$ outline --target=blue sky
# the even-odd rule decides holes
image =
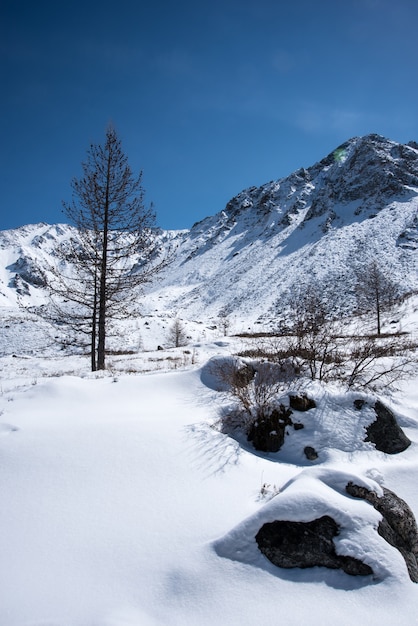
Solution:
[[[142,169],[147,201],[154,201],[158,224],[164,228],[188,228],[195,222],[223,209],[228,200],[243,189],[288,175],[296,169],[312,165],[350,137],[376,132],[399,142],[418,140],[418,73],[416,33],[418,4],[415,0],[187,0],[51,1],[1,0],[1,95],[0,230],[29,223],[65,221],[60,201],[71,199],[70,179],[81,174],[80,166],[90,143],[102,143],[108,123],[113,122],[134,171]]]

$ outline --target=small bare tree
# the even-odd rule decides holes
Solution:
[[[389,268],[383,268],[375,259],[367,265],[361,268],[356,271],[356,293],[359,311],[373,312],[375,316],[377,334],[381,335],[382,314],[393,307],[399,295],[399,290],[397,284],[391,279]]]
[[[225,309],[221,309],[219,313],[219,324],[222,330],[224,336],[227,336],[229,328],[230,328],[230,321],[228,317],[227,311]]]
[[[188,342],[188,339],[185,327],[183,323],[179,318],[175,318],[175,319],[169,329],[168,334],[169,341],[176,347],[186,346]]]

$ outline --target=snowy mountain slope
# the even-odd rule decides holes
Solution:
[[[418,143],[402,145],[376,135],[351,139],[314,166],[300,170],[283,179],[243,191],[230,201],[223,211],[196,224],[188,231],[171,231],[158,234],[162,250],[169,245],[175,248],[172,261],[154,284],[146,287],[145,294],[139,297],[144,315],[174,315],[206,323],[215,320],[222,311],[248,323],[276,317],[288,295],[299,285],[308,281],[331,291],[334,305],[348,309],[352,306],[353,268],[375,259],[408,292],[418,289]],[[40,224],[0,233],[0,306],[35,306],[47,302],[48,266],[61,242],[77,233],[69,226]]]
[[[0,232],[0,306],[34,306],[47,302],[47,292],[46,287],[48,280],[47,268],[51,265],[51,261],[56,255],[57,248],[61,242],[75,233],[75,229],[68,225],[50,225],[42,223],[34,225],[28,225],[17,229]]]
[[[418,155],[416,145],[404,146],[375,135],[352,139],[319,163],[308,169],[299,170],[287,178],[243,191],[228,203],[224,211],[193,226],[181,246],[178,257],[167,273],[162,285],[182,284],[186,287],[184,295],[176,298],[172,305],[198,317],[202,310],[215,316],[221,307],[253,319],[274,312],[278,301],[296,285],[307,280],[333,286],[346,298],[347,288],[354,263],[363,264],[374,258],[378,259],[398,281],[403,283],[405,291],[417,289]]]

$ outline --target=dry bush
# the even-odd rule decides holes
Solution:
[[[387,334],[364,335],[364,330],[359,327],[355,333],[349,336],[342,334],[340,321],[334,319],[331,310],[320,294],[312,288],[307,288],[296,297],[293,306],[294,315],[292,322],[286,326],[286,336],[282,336],[280,345],[276,343],[276,353],[281,359],[286,355],[293,363],[296,372],[298,366],[302,375],[306,375],[313,380],[319,380],[324,382],[339,381],[351,388],[371,388],[375,390],[384,386],[391,385],[410,374],[416,361],[416,346],[407,336],[399,333]],[[270,353],[274,355],[274,350],[270,349]],[[267,356],[265,348],[263,353]]]
[[[347,338],[344,346],[346,353],[346,360],[341,372],[340,378],[346,383],[349,388],[370,388],[375,390],[379,388],[391,386],[414,373],[417,360],[416,351],[416,346],[407,336],[393,335],[383,336],[362,336]]]
[[[290,381],[294,381],[296,375],[292,363],[288,362],[274,363],[267,361],[257,361],[248,363],[236,358],[213,363],[212,374],[222,383],[223,389],[231,393],[236,403],[236,410],[228,413],[223,419],[225,424],[244,427],[247,432],[253,423],[258,420],[263,420],[270,416],[278,404],[278,399],[289,386]]]

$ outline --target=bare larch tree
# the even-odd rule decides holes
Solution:
[[[382,313],[391,309],[395,304],[399,294],[399,290],[397,285],[390,275],[389,268],[383,266],[373,259],[370,263],[362,267],[356,271],[356,292],[359,309],[361,311],[369,311],[375,314],[377,335],[381,335]]]
[[[87,334],[89,338],[92,370],[105,369],[106,341],[109,321],[128,314],[128,305],[137,295],[136,288],[148,281],[165,264],[160,259],[155,236],[155,216],[152,206],[146,207],[144,203],[144,190],[142,186],[142,171],[135,177],[130,167],[114,128],[109,126],[103,145],[90,145],[86,161],[82,163],[83,175],[72,180],[72,199],[70,203],[63,203],[66,216],[76,226],[76,236],[61,250],[63,267],[71,267],[71,271],[58,272],[53,291],[60,296],[60,307],[66,301],[65,319],[76,329]]]

